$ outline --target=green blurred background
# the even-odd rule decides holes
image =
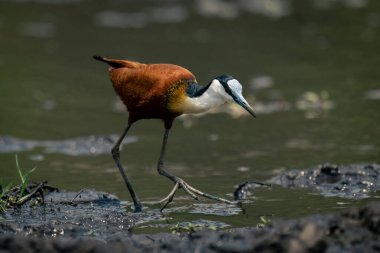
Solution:
[[[24,0],[1,0],[0,8],[0,184],[19,182],[14,159],[16,152],[23,170],[38,167],[32,176],[32,180],[48,180],[51,185],[75,191],[86,187],[114,193],[123,200],[129,201],[130,197],[108,151],[99,153],[79,153],[76,146],[86,145],[93,136],[101,138],[113,134],[119,135],[125,127],[127,115],[115,94],[108,78],[106,66],[92,59],[92,55],[97,54],[112,58],[127,59],[150,63],[174,63],[190,69],[201,83],[206,84],[214,77],[221,74],[233,74],[244,86],[244,93],[257,112],[257,119],[253,119],[231,105],[209,114],[179,118],[176,122],[170,136],[166,159],[168,169],[202,190],[229,198],[236,185],[248,180],[265,181],[285,170],[295,168],[303,169],[315,165],[328,162],[339,164],[379,162],[380,155],[380,1],[371,0],[255,0],[224,1],[218,0],[178,1]],[[327,198],[306,190],[275,187],[271,189],[258,189],[247,205],[247,213],[218,216],[218,211],[223,205],[199,206],[189,199],[181,197],[170,206],[184,209],[171,215],[171,219],[180,221],[206,219],[221,222],[227,226],[244,226],[257,224],[259,215],[268,215],[277,218],[295,217],[363,204],[378,198],[379,194],[372,194],[370,198],[356,201],[337,198]],[[128,135],[138,139],[122,148],[122,159],[140,198],[144,200],[159,200],[171,190],[172,183],[157,174],[156,167],[163,131],[162,123],[154,120],[136,123]],[[70,139],[71,154],[65,153],[59,144]],[[56,144],[54,151],[46,149]]]

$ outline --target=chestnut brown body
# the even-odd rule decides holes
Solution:
[[[188,70],[179,66],[171,64],[145,64],[132,61],[101,58],[99,60],[107,62],[110,65],[109,70],[109,75],[114,88],[117,93],[127,108],[129,115],[129,122],[132,123],[142,119],[150,119],[154,118],[163,120],[166,128],[170,128],[174,118],[182,114],[184,112],[172,105],[182,102],[186,95],[186,87],[189,82],[196,82],[195,76]]]

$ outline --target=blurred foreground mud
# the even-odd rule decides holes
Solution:
[[[121,233],[107,240],[92,238],[53,238],[37,236],[34,232],[27,236],[22,236],[1,225],[0,248],[3,252],[114,252],[248,252],[380,252],[380,203],[376,202],[363,207],[346,210],[338,214],[317,215],[295,220],[277,220],[267,227],[263,228],[242,228],[225,231],[204,231],[188,234],[176,235],[168,233],[152,234],[141,234]],[[29,224],[31,231],[34,227]]]

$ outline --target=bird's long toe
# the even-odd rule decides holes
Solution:
[[[233,204],[235,202],[229,200],[212,195],[211,194],[205,193],[193,187],[180,178],[175,178],[175,184],[171,192],[163,199],[158,203],[162,204],[165,203],[161,210],[165,209],[168,204],[171,203],[177,190],[181,188],[189,195],[196,200],[198,200],[198,196],[202,196],[202,197],[217,201],[218,201],[229,204]]]
[[[213,200],[218,201],[229,204],[233,204],[235,202],[219,197],[206,193],[203,192],[187,184],[188,189],[194,193],[200,196],[202,196],[209,199]]]
[[[159,201],[160,204],[164,203],[169,201],[169,203],[171,202],[174,196],[176,191],[177,191],[179,187],[179,183],[176,183],[173,188],[172,190],[166,197]]]

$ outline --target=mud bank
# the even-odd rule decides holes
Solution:
[[[315,215],[295,220],[276,220],[263,228],[250,227],[227,230],[205,230],[191,233],[173,234],[169,233],[149,234],[134,234],[131,230],[137,221],[163,219],[161,213],[147,212],[140,214],[128,213],[116,197],[106,193],[93,190],[85,190],[73,200],[75,193],[62,191],[49,193],[45,197],[45,205],[31,207],[26,204],[19,208],[2,213],[0,225],[0,252],[7,252],[104,252],[232,252],[376,252],[380,252],[380,202],[374,202],[364,207],[348,209],[338,214]]]
[[[118,235],[112,239],[104,240],[85,238],[74,239],[66,238],[51,238],[35,236],[23,236],[7,233],[0,235],[0,249],[4,252],[76,252],[80,253],[89,252],[199,252],[309,252],[380,252],[380,201],[361,208],[350,209],[338,214],[316,215],[300,219],[283,221],[283,220],[274,221],[271,225],[265,228],[242,228],[225,231],[203,231],[190,234],[184,234],[179,236],[167,233],[147,235],[136,235],[128,233]]]

